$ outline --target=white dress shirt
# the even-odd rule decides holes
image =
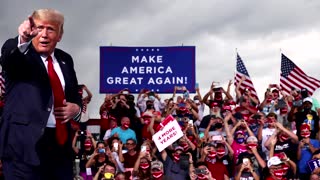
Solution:
[[[64,77],[59,64],[57,60],[54,55],[54,53],[51,54],[51,55],[53,62],[53,67],[59,78],[62,85],[63,90],[65,90],[65,82]],[[53,103],[51,110],[47,124],[47,127],[56,127],[56,120],[54,114],[53,115],[54,109],[54,105]],[[31,42],[31,41],[24,43],[20,44],[20,35],[18,38],[18,47],[20,51],[21,52],[26,54],[28,51],[28,47]],[[48,64],[47,57],[41,55],[41,58],[48,72]],[[53,95],[52,96],[53,98]]]

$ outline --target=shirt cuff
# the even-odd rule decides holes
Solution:
[[[20,39],[21,37],[19,34],[18,39],[18,46],[17,46],[19,50],[21,53],[25,53],[27,50],[31,42],[31,41],[23,43],[20,43]]]
[[[74,121],[79,122],[81,118],[82,109],[80,108],[79,112],[77,114],[73,119]]]

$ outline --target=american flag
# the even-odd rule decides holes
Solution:
[[[5,81],[2,75],[2,72],[0,72],[0,97],[4,97],[3,96],[5,92]]]
[[[238,85],[240,80],[241,80],[244,75],[245,79],[242,83],[241,82],[240,89],[242,92],[246,89],[247,89],[252,93],[250,94],[258,100],[259,100],[257,93],[252,82],[249,74],[239,54],[237,54],[236,72],[234,84],[236,86]]]
[[[307,75],[297,66],[287,57],[283,54],[282,53],[281,60],[281,70],[280,85],[283,91],[289,94],[290,94],[290,92],[293,88],[298,89],[307,88],[310,96],[311,95],[312,95],[316,89],[320,87],[320,81],[314,78]]]

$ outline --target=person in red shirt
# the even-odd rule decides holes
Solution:
[[[225,164],[222,163],[224,162],[218,161],[217,162],[216,156],[217,158],[217,153],[215,148],[212,144],[208,144],[203,148],[203,152],[200,161],[204,162],[205,163],[213,178],[214,178],[217,180],[224,180],[225,178],[227,179],[229,178],[229,174]]]

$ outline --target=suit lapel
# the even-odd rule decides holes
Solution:
[[[30,58],[35,59],[36,63],[40,66],[40,71],[42,72],[39,72],[43,75],[41,77],[46,79],[46,80],[48,79],[48,75],[47,70],[43,62],[43,61],[40,56],[39,53],[37,53],[32,45],[31,46],[30,50],[30,54],[32,57]]]

